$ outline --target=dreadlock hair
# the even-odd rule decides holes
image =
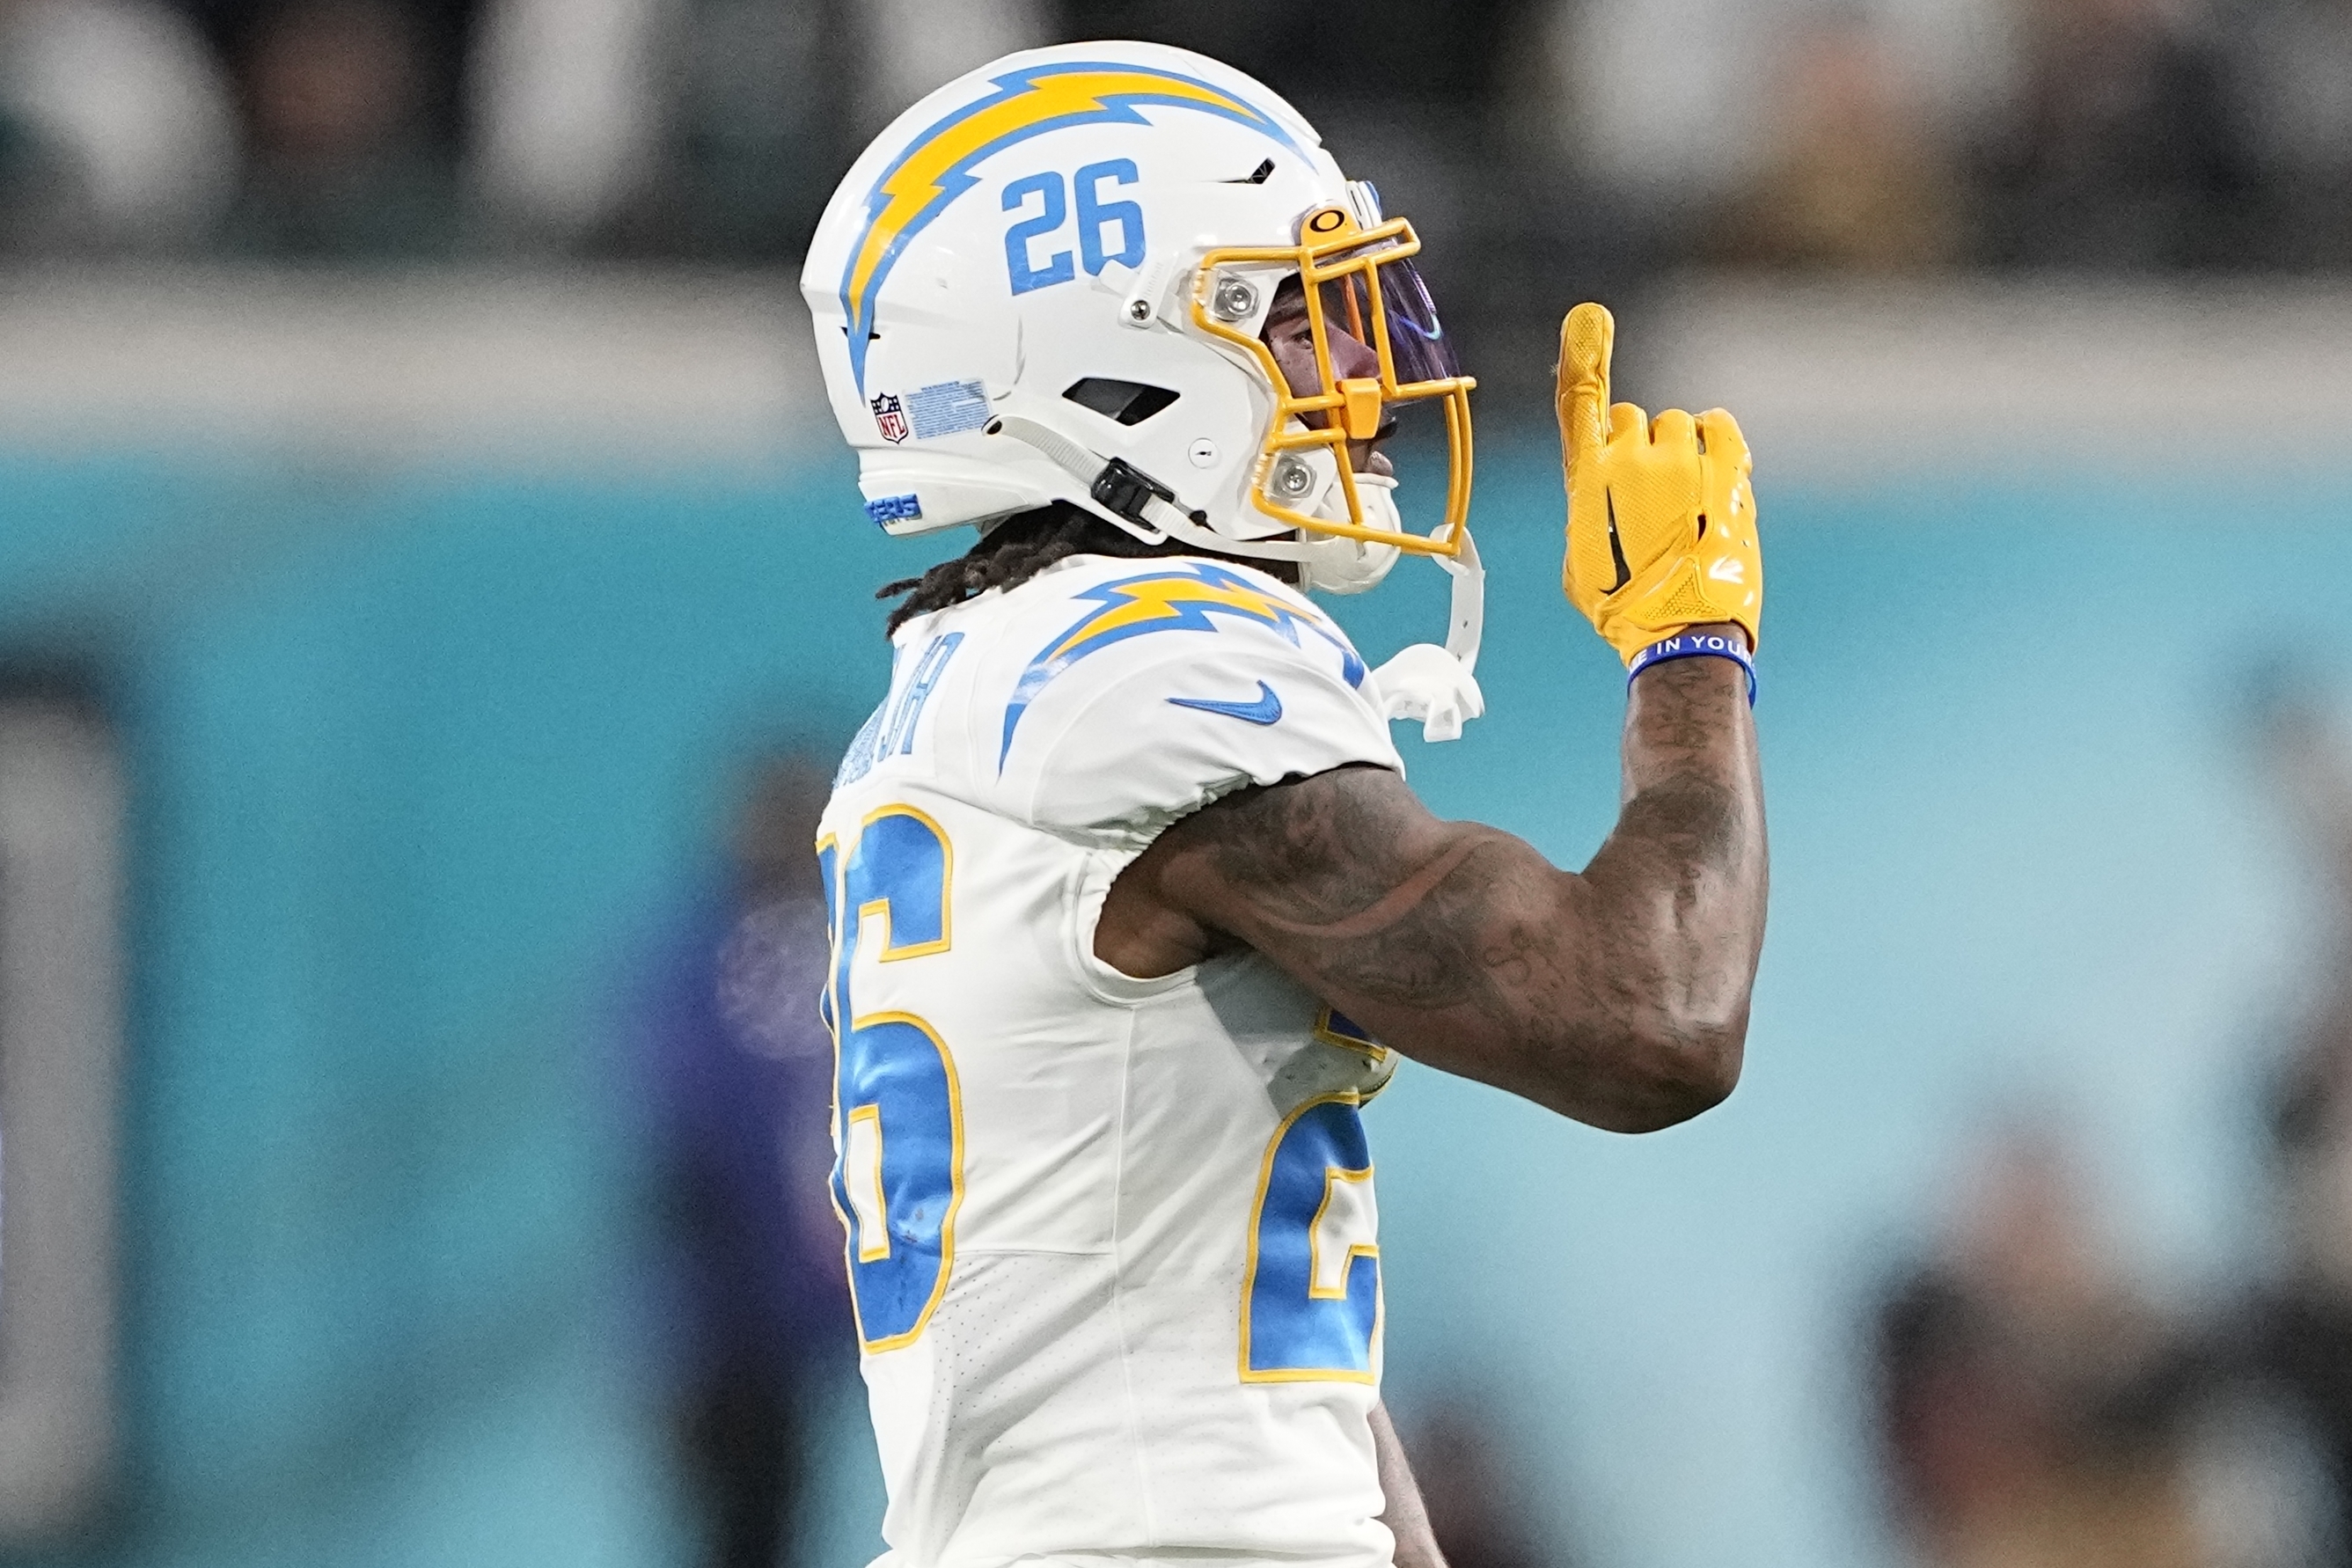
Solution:
[[[1172,539],[1149,543],[1071,502],[1057,500],[1045,507],[1016,514],[988,530],[967,552],[934,566],[921,575],[888,583],[877,592],[877,599],[908,596],[892,610],[886,624],[886,636],[892,636],[909,619],[966,601],[991,589],[1018,587],[1049,566],[1077,553],[1136,559],[1207,553]],[[1248,561],[1242,563],[1282,574],[1286,563]]]

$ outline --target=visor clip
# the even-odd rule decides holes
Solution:
[[[1135,275],[1123,300],[1121,318],[1126,325],[1138,329],[1149,328],[1160,318],[1176,259],[1172,251],[1164,251],[1149,258]],[[1103,276],[1108,282],[1112,276],[1111,268],[1107,266]]]
[[[1089,487],[1090,498],[1107,510],[1141,526],[1152,526],[1145,511],[1154,499],[1172,505],[1176,500],[1172,491],[1119,458],[1109,458]]]

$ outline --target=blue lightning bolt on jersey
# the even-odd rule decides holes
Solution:
[[[901,629],[891,692],[843,771],[818,848],[833,902],[837,959],[824,1006],[839,1040],[834,1186],[890,1502],[891,1568],[1200,1558],[1306,1568],[1382,1568],[1391,1559],[1368,1424],[1380,1369],[1381,1283],[1373,1165],[1358,1108],[1389,1080],[1395,1058],[1254,953],[1237,952],[1157,980],[1129,978],[1093,956],[1093,928],[1114,879],[1171,822],[1232,790],[1354,763],[1401,766],[1349,639],[1302,595],[1259,572],[1202,560],[1080,557]]]

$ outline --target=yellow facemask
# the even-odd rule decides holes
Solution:
[[[1296,246],[1219,248],[1205,255],[1194,277],[1191,312],[1197,327],[1253,354],[1267,378],[1276,403],[1249,487],[1253,504],[1269,517],[1307,532],[1366,541],[1417,553],[1455,558],[1465,550],[1473,460],[1468,395],[1475,381],[1456,372],[1425,288],[1410,261],[1421,246],[1409,222],[1394,217],[1365,229],[1345,206],[1319,206],[1302,220]],[[1449,448],[1449,478],[1443,521],[1425,535],[1370,527],[1346,446],[1378,436],[1387,406],[1426,399],[1443,400]],[[1296,395],[1268,344],[1244,328],[1256,310],[1256,287],[1243,272],[1261,276],[1275,267],[1295,271],[1307,296],[1318,391]],[[1348,520],[1313,515],[1302,509],[1319,488],[1303,453],[1326,447],[1334,457]],[[1330,336],[1335,323],[1378,355],[1379,378],[1338,376]]]

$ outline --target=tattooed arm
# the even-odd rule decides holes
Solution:
[[[1172,825],[1113,885],[1094,940],[1097,955],[1130,975],[1163,974],[1238,944],[1253,947],[1405,1056],[1505,1089],[1600,1128],[1633,1132],[1670,1126],[1720,1102],[1737,1082],[1766,909],[1767,852],[1756,744],[1742,670],[1722,658],[1690,658],[1654,666],[1633,680],[1623,742],[1624,790],[1618,826],[1581,874],[1559,870],[1526,842],[1492,827],[1436,819],[1393,772],[1359,765],[1238,794]]]

